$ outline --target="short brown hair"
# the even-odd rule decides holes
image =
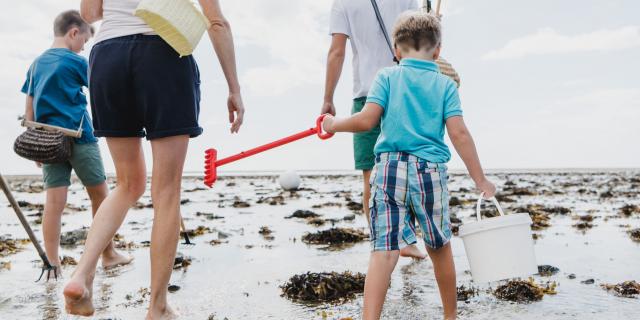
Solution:
[[[440,46],[441,42],[441,25],[438,18],[430,14],[419,12],[411,12],[403,14],[399,17],[393,31],[393,37],[396,46],[408,48],[413,48],[416,50],[424,49],[429,51]]]
[[[93,36],[94,32],[94,28],[81,17],[80,13],[76,10],[70,10],[61,13],[57,16],[54,22],[54,36],[61,37],[67,34],[73,27],[77,27],[82,32],[90,32]]]

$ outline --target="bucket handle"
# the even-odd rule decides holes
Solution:
[[[484,198],[484,191],[480,196],[477,202],[476,210],[477,220],[481,222],[481,205]],[[487,200],[491,200],[497,209],[500,215],[503,216],[505,215],[503,210],[500,205],[498,201],[495,197],[495,196],[490,198]]]

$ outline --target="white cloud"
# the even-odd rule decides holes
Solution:
[[[563,35],[551,28],[540,29],[535,33],[509,41],[504,47],[489,52],[482,57],[486,60],[496,60],[522,58],[531,55],[560,54],[597,51],[602,52],[607,52],[636,47],[640,46],[640,26],[627,26],[616,29],[605,29],[583,34],[573,35]]]

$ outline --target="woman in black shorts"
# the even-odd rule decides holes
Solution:
[[[173,312],[167,303],[167,287],[171,274],[179,236],[181,178],[189,139],[201,135],[202,129],[198,123],[200,96],[200,81],[198,67],[192,56],[181,57],[147,25],[132,14],[141,0],[81,0],[81,13],[88,22],[103,21],[90,56],[90,83],[91,103],[94,119],[95,135],[105,137],[116,168],[117,186],[100,206],[88,235],[85,250],[76,270],[64,290],[67,312],[78,315],[90,315],[94,313],[92,302],[92,284],[99,256],[119,228],[128,210],[145,192],[147,178],[141,138],[145,137],[151,142],[153,163],[151,191],[154,209],[154,219],[151,241],[151,296],[147,319],[164,319],[173,317]],[[208,31],[229,87],[228,109],[232,133],[237,132],[242,124],[244,110],[237,76],[233,41],[229,25],[222,13],[217,0],[199,0],[204,14],[213,25]]]

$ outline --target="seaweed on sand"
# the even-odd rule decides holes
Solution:
[[[203,226],[199,226],[195,229],[189,229],[184,232],[181,232],[181,235],[185,233],[190,237],[194,237],[201,236],[205,234],[211,233],[213,232],[210,228]]]
[[[339,245],[356,243],[364,240],[368,238],[368,237],[363,231],[350,228],[332,228],[330,229],[324,230],[314,233],[308,233],[302,236],[302,241],[309,244],[323,244],[331,246],[339,246]]]
[[[554,266],[548,265],[539,265],[538,268],[538,274],[541,276],[551,276],[557,274],[560,270],[560,269]]]
[[[347,203],[347,208],[354,212],[356,212],[360,213],[363,211],[363,207],[362,203],[351,201]]]
[[[17,253],[22,250],[22,245],[29,242],[29,240],[18,240],[2,237],[0,235],[0,257],[4,257]]]
[[[184,268],[186,268],[191,265],[192,261],[192,259],[193,258],[184,256],[183,254],[178,252],[174,260],[174,264],[173,269],[176,270]]]
[[[640,228],[636,228],[638,229],[633,229],[628,231],[628,232],[630,236],[633,241],[640,242]]]
[[[629,217],[634,214],[640,214],[640,206],[627,204],[627,205],[624,206],[620,208],[620,210],[621,214],[627,217]]]
[[[332,272],[314,273],[309,272],[291,277],[284,285],[280,286],[282,290],[282,296],[297,302],[311,303],[342,302],[354,298],[356,294],[362,293],[364,290],[365,274],[346,271],[343,273]]]
[[[61,265],[64,266],[75,266],[77,265],[77,261],[72,257],[68,256],[64,256],[61,261]]]
[[[284,219],[299,218],[306,218],[304,219],[311,218],[315,218],[320,216],[320,215],[312,211],[308,210],[296,210],[292,215],[284,217],[286,218]]]
[[[88,234],[89,229],[85,227],[79,229],[63,233],[61,236],[60,244],[63,246],[74,246],[84,244]]]
[[[271,241],[275,239],[276,238],[272,235],[273,231],[267,226],[262,226],[258,232],[258,233],[262,235],[265,240]]]
[[[617,284],[613,285],[609,284],[602,284],[601,287],[608,291],[612,291],[618,296],[622,297],[633,298],[638,295],[640,295],[640,283],[633,281],[627,281]]]
[[[556,294],[555,290],[556,286],[555,282],[548,283],[545,285],[540,285],[534,282],[532,278],[526,281],[522,280],[512,280],[505,284],[498,287],[493,293],[498,299],[520,303],[528,303],[541,300],[545,294]]]
[[[457,301],[467,301],[471,299],[473,297],[478,295],[479,293],[479,289],[471,286],[467,288],[465,285],[461,285],[463,286],[457,287]]]

